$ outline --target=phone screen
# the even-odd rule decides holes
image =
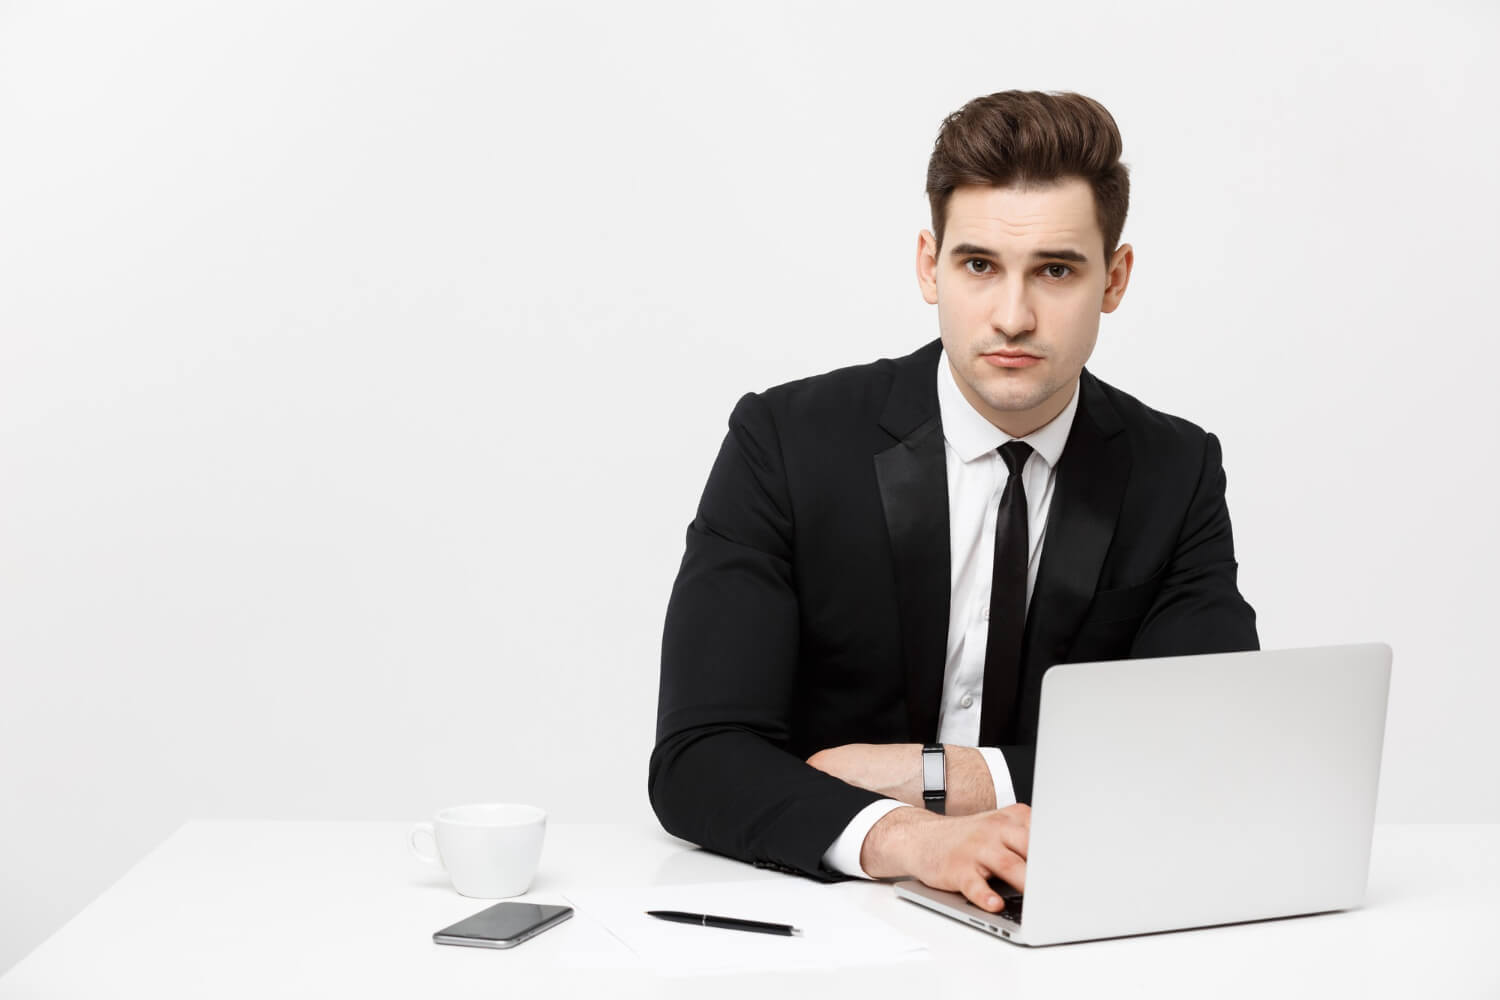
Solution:
[[[571,917],[574,909],[567,906],[513,902],[501,902],[433,934],[437,943],[499,948],[511,947]]]

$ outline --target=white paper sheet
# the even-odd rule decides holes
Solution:
[[[668,976],[834,968],[879,964],[925,957],[926,946],[858,907],[835,886],[788,878],[760,881],[578,890],[566,893],[579,918],[597,921],[644,965]],[[647,910],[675,910],[790,924],[802,930],[802,936],[787,937],[674,923],[646,916]],[[608,962],[604,951],[594,956]]]

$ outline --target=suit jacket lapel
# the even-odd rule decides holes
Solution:
[[[947,482],[943,434],[938,411],[935,378],[940,345],[936,342],[901,360],[880,423],[896,442],[875,454],[874,462],[892,551],[900,621],[902,660],[906,674],[910,738],[920,743],[936,740],[946,651],[951,582]]]
[[[1080,405],[1059,465],[1047,524],[1042,559],[1030,604],[1022,655],[1022,673],[1026,690],[1016,720],[1024,730],[1013,734],[1018,743],[1035,739],[1035,708],[1042,672],[1064,658],[1095,592],[1102,564],[1111,543],[1130,470],[1129,450],[1122,423],[1092,375],[1085,369],[1080,378]]]
[[[936,739],[946,654],[951,584],[947,482],[943,435],[936,397],[935,371],[940,345],[937,341],[901,360],[879,424],[896,442],[877,452],[873,459],[893,555],[911,740],[925,743]],[[1009,733],[1018,742],[1035,741],[1035,706],[1043,671],[1064,658],[1093,596],[1113,535],[1129,474],[1130,458],[1122,421],[1086,368],[1080,376],[1080,405],[1058,468],[1041,563],[1030,604],[1022,650],[1023,701]]]

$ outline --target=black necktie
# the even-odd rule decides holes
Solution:
[[[1000,500],[996,524],[992,588],[983,680],[980,745],[995,746],[1008,741],[1002,737],[1012,729],[1012,715],[1019,695],[1021,650],[1026,614],[1026,596],[1029,543],[1026,495],[1021,473],[1033,448],[1021,441],[1014,439],[998,449],[1009,470],[1009,477]]]

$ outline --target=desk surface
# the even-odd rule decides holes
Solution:
[[[709,979],[664,979],[649,971],[577,968],[577,948],[596,927],[577,919],[507,952],[433,945],[431,933],[489,904],[459,896],[406,853],[407,823],[207,822],[188,822],[60,931],[0,979],[0,998],[133,996],[174,997],[328,996],[395,997],[520,996],[514,990],[533,986],[548,996],[590,995],[712,998],[826,996],[1187,997],[1500,997],[1500,964],[1493,957],[1500,926],[1500,825],[1384,825],[1377,827],[1366,906],[1349,912],[1038,949],[1019,948],[896,899],[889,886],[861,881],[827,888],[928,945],[927,958],[895,964],[815,973],[770,973]],[[552,824],[536,884],[525,899],[556,901],[570,889],[786,878],[696,850],[656,830],[619,825]]]

